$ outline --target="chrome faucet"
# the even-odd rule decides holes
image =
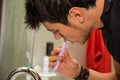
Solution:
[[[21,75],[29,76],[31,79],[32,80],[41,80],[41,79],[38,73],[34,71],[34,70],[27,67],[20,67],[16,69],[11,72],[10,73],[7,78],[7,80],[14,80]]]

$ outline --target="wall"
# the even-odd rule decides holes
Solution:
[[[1,29],[0,46],[0,80],[7,80],[7,77],[9,73],[13,70],[18,67],[24,66],[28,66],[28,62],[26,57],[25,54],[27,50],[27,34],[24,22],[24,0],[5,0],[2,2],[4,2],[3,6],[2,23]]]
[[[0,32],[1,30],[1,18],[2,14],[1,16],[2,12],[2,0],[0,0]]]

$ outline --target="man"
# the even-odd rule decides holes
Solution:
[[[63,38],[68,41],[75,42],[82,44],[87,40],[91,31],[91,30],[96,28],[98,29],[102,29],[102,31],[105,43],[107,47],[113,58],[114,62],[115,72],[107,73],[103,73],[97,72],[91,69],[87,69],[87,68],[82,66],[71,56],[67,50],[66,48],[62,57],[57,56],[60,51],[60,48],[54,49],[51,54],[51,56],[49,60],[50,62],[49,67],[53,68],[56,64],[57,59],[58,60],[61,60],[61,62],[59,66],[57,71],[63,74],[75,79],[76,80],[120,80],[120,33],[120,4],[120,0],[26,0],[25,6],[26,10],[26,15],[25,17],[27,25],[34,29],[38,28],[39,26],[39,24],[43,23],[43,24],[48,31],[52,31],[56,40]]]

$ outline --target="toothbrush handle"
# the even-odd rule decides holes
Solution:
[[[57,63],[53,70],[55,72],[56,72],[58,68],[61,61],[59,60],[57,60]]]
[[[58,56],[62,56],[64,52],[66,42],[64,42],[60,52]],[[57,60],[57,63],[54,68],[53,71],[56,72],[59,66],[61,61],[59,60]]]

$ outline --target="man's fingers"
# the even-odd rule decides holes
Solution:
[[[49,62],[53,62],[59,60],[61,60],[63,58],[59,56],[52,56],[49,58]]]
[[[49,67],[51,67],[51,68],[55,66],[56,64],[57,59],[58,60],[62,60],[62,57],[58,56],[53,56],[49,58]]]
[[[64,56],[65,58],[70,57],[70,55],[66,47],[64,51]]]
[[[60,51],[60,48],[55,48],[57,49],[52,50],[51,55],[52,56],[58,55]]]
[[[56,64],[56,62],[51,62],[51,64],[50,62],[48,66],[51,68],[53,68]]]

